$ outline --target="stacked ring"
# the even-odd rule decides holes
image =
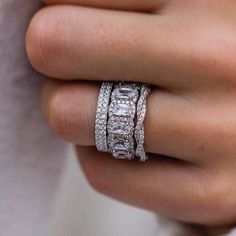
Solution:
[[[130,83],[120,82],[115,84],[113,83],[104,82],[101,87],[98,100],[95,127],[95,140],[98,151],[106,152],[110,152],[115,158],[132,160],[136,156],[140,158],[140,161],[146,161],[148,158],[144,149],[144,122],[146,111],[146,103],[147,97],[150,92],[150,87],[146,84]]]

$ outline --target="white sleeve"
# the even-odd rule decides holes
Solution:
[[[40,90],[43,79],[31,69],[27,61],[24,48],[24,38],[28,23],[34,12],[39,6],[39,0],[1,0],[0,3],[0,110],[0,235],[5,236],[14,236],[18,235],[31,236],[39,236],[46,235],[48,220],[55,196],[64,159],[67,154],[67,146],[60,141],[53,135],[41,116],[39,100],[40,96]]]

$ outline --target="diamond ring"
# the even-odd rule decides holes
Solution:
[[[146,161],[148,158],[145,152],[144,145],[144,122],[146,111],[146,101],[150,91],[149,85],[145,84],[121,82],[115,83],[104,82],[101,87],[98,100],[95,127],[95,140],[98,151],[106,152],[110,152],[115,158],[132,160],[136,156],[140,158],[140,161]]]
[[[115,86],[111,96],[111,102],[109,107],[108,132],[108,143],[109,149],[115,158],[126,159],[133,159],[135,155],[134,129],[135,123],[136,109],[136,105],[139,95],[139,86],[136,84],[120,83]]]

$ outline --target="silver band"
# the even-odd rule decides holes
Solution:
[[[137,121],[135,129],[135,138],[137,146],[136,149],[136,156],[140,158],[140,161],[144,162],[145,161],[149,158],[148,157],[146,154],[144,147],[144,123],[146,112],[146,101],[149,94],[151,90],[148,84],[142,84],[141,87],[140,91],[140,95],[137,106]]]
[[[111,96],[111,102],[109,108],[109,115],[107,131],[108,131],[108,142],[109,150],[115,158],[124,159],[133,159],[135,155],[134,129],[135,121],[134,121],[136,114],[136,105],[139,95],[139,85],[135,84],[127,83],[120,83],[115,85],[114,89]]]
[[[105,83],[102,83],[101,87],[97,104],[97,108],[95,124],[95,140],[97,149],[102,152],[106,152],[108,151],[107,138],[107,127],[108,111],[113,84],[114,83],[107,82],[103,82]]]

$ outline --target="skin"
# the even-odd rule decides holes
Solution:
[[[102,193],[124,202],[153,211],[183,222],[203,225],[210,234],[214,235],[229,228],[236,220],[236,55],[236,2],[232,0],[113,0],[44,0],[45,4],[50,5],[39,11],[32,20],[26,36],[26,47],[29,59],[33,67],[40,72],[52,78],[46,82],[42,96],[42,104],[45,115],[52,128],[63,138],[77,145],[78,156],[86,177],[93,188]],[[109,154],[96,152],[94,136],[94,125],[97,99],[100,85],[99,81],[110,80],[115,81],[120,80],[146,82],[154,85],[148,100],[148,110],[145,122],[146,150],[151,153],[149,161],[144,164],[113,159]]]

